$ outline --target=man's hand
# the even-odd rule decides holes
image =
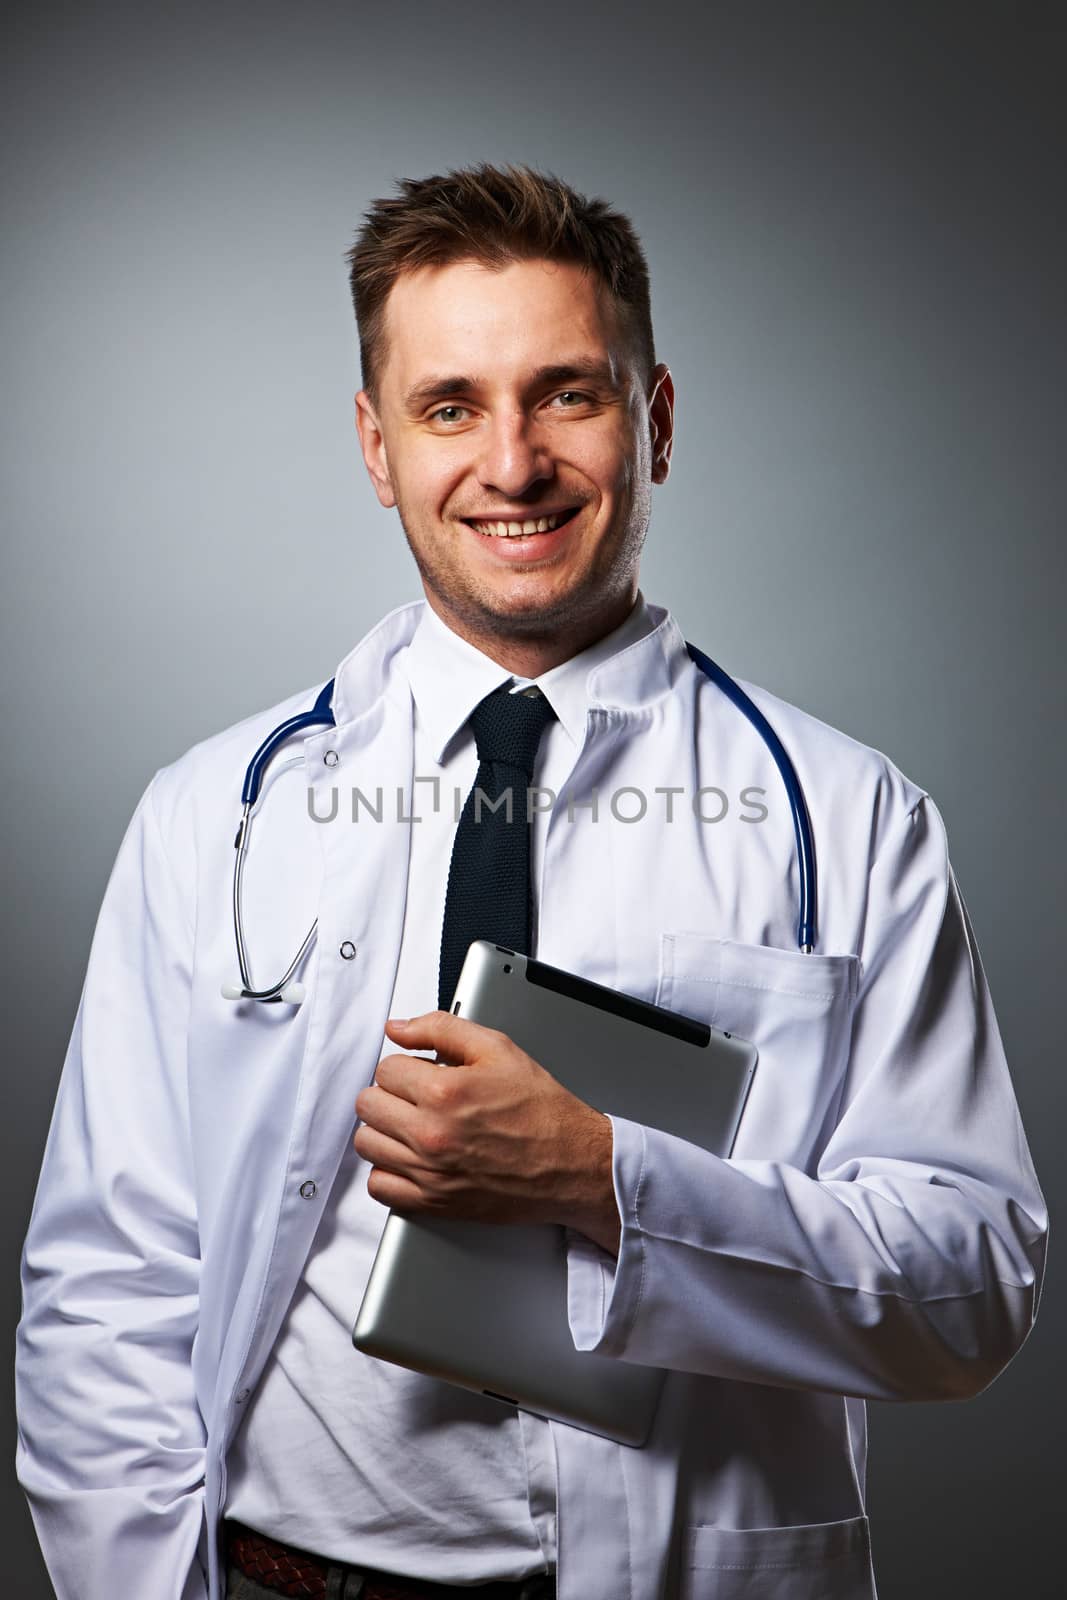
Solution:
[[[373,1166],[367,1186],[371,1197],[402,1212],[501,1223],[559,1223],[581,1231],[613,1255],[618,1253],[621,1228],[612,1181],[612,1136],[610,1119],[569,1092],[505,1034],[438,1010],[408,1021],[388,1020],[386,1037],[410,1049],[436,1049],[438,1062],[397,1054],[381,1059],[374,1083],[359,1094],[355,1109],[362,1121],[354,1140],[356,1151]]]

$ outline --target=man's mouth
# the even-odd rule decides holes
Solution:
[[[462,519],[475,531],[487,537],[506,538],[510,539],[528,537],[554,531],[577,515],[578,507],[571,507],[538,518],[476,519],[468,518]]]

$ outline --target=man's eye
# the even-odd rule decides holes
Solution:
[[[554,397],[556,402],[561,403],[565,409],[584,403],[590,398],[582,392],[569,390],[561,392]]]
[[[440,420],[446,423],[454,422],[467,414],[466,408],[453,404],[440,407],[431,414],[431,420]]]

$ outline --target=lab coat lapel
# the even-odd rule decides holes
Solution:
[[[310,1038],[296,1120],[306,1111],[308,1152],[341,1151],[355,1121],[354,1097],[371,1079],[380,1054],[401,941],[407,886],[413,770],[413,722],[410,693],[403,687],[404,706],[388,706],[384,698],[344,731],[309,741],[306,761],[317,790],[339,786],[340,802],[336,819],[324,828],[324,882],[320,921],[320,993]],[[368,798],[382,819],[361,802],[353,819],[352,788]],[[331,748],[339,758],[337,766],[325,767],[322,756]]]
[[[315,977],[308,1003],[312,1008],[293,1115],[284,1188],[269,1272],[261,1305],[271,1308],[270,1317],[257,1327],[251,1373],[257,1372],[273,1342],[307,1256],[328,1195],[356,1122],[354,1101],[361,1088],[371,1081],[380,1054],[401,941],[411,830],[396,818],[410,817],[413,768],[413,724],[409,691],[403,685],[398,699],[391,702],[382,694],[362,715],[304,741],[310,804],[319,818],[332,816],[334,790],[338,791],[336,816],[320,825],[323,865]],[[374,821],[364,806],[353,822],[352,788],[373,799],[381,790],[381,822]]]

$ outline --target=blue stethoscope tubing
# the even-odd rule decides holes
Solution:
[[[223,984],[222,997],[229,999],[250,999],[266,1003],[284,1001],[299,1005],[305,997],[304,986],[296,981],[294,976],[317,934],[318,918],[314,920],[285,974],[278,982],[264,989],[256,989],[252,982],[243,928],[242,905],[242,883],[249,825],[268,765],[279,748],[297,733],[315,727],[336,725],[331,703],[334,683],[333,678],[322,688],[311,710],[290,717],[273,730],[258,748],[247,768],[242,789],[242,812],[235,840],[235,862],[232,891],[233,924],[241,981],[240,985]]]
[[[310,710],[288,718],[270,733],[257,750],[247,768],[242,789],[242,813],[235,840],[235,865],[233,883],[233,916],[241,985],[224,984],[222,992],[226,998],[298,1004],[304,999],[304,987],[293,978],[317,934],[317,917],[281,980],[267,988],[256,989],[252,983],[243,930],[241,890],[249,824],[267,768],[276,751],[295,734],[311,728],[336,726],[331,702],[334,685],[332,678],[322,689]],[[687,641],[687,650],[692,660],[754,727],[777,765],[789,799],[799,868],[799,914],[797,940],[801,953],[812,954],[816,940],[816,862],[812,828],[806,802],[793,764],[771,724],[738,683],[705,653]]]
[[[694,662],[748,720],[759,734],[777,766],[788,795],[795,837],[799,869],[799,913],[797,942],[802,954],[812,954],[816,940],[816,863],[813,833],[806,803],[793,763],[769,721],[737,682],[709,657],[687,641],[686,648]]]

